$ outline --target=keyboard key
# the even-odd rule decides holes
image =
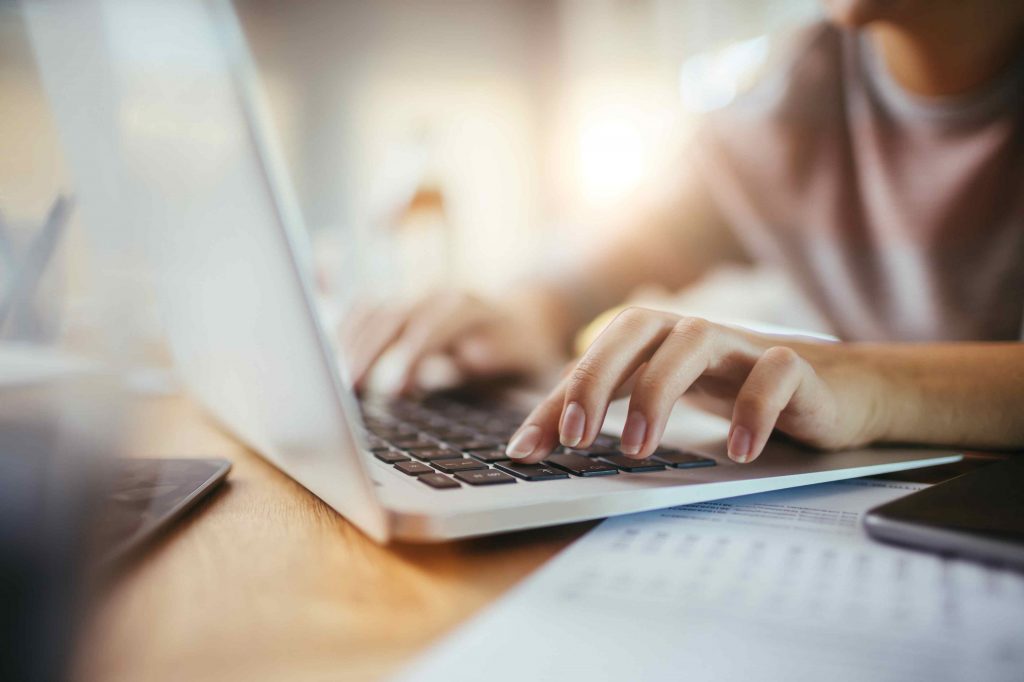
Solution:
[[[656,471],[660,471],[665,469],[665,465],[659,461],[654,461],[650,458],[638,460],[629,458],[624,455],[610,455],[601,457],[602,460],[630,473],[636,473]]]
[[[423,430],[432,432],[436,429],[442,429],[451,428],[450,420],[440,415],[429,414],[429,415],[420,416],[409,420],[409,422],[418,426]]]
[[[454,459],[462,457],[462,453],[456,450],[445,448],[435,447],[431,449],[417,449],[409,450],[408,453],[417,459],[429,462],[444,459]]]
[[[503,449],[496,449],[492,450],[477,450],[466,453],[482,462],[491,463],[505,461],[507,461],[509,458]]]
[[[431,461],[431,466],[446,473],[455,473],[459,471],[486,469],[487,465],[480,462],[474,459],[464,458],[456,459],[444,459]]]
[[[402,438],[391,440],[391,445],[400,450],[429,449],[440,447],[437,441],[422,434],[414,438]]]
[[[568,478],[568,474],[561,470],[541,464],[524,464],[509,462],[496,464],[496,468],[514,475],[529,481],[538,481]]]
[[[439,473],[431,473],[419,476],[418,480],[436,489],[444,489],[459,488],[461,484],[444,475]]]
[[[521,423],[521,421],[511,422],[501,419],[488,419],[479,423],[478,428],[481,433],[494,433],[507,435],[511,435]]]
[[[419,433],[419,429],[411,425],[398,423],[400,424],[396,424],[382,425],[375,428],[370,428],[371,432],[378,437],[391,440],[405,438],[413,438]]]
[[[481,431],[477,434],[479,439],[503,445],[507,443],[514,434],[516,432],[504,429],[503,429],[500,431]]]
[[[551,465],[578,476],[590,476],[613,475],[618,473],[618,469],[605,463],[582,456],[573,454],[554,454],[543,461],[544,464]]]
[[[500,484],[512,483],[516,482],[515,478],[495,469],[483,469],[483,470],[459,472],[455,474],[456,478],[473,486]]]
[[[463,439],[461,438],[447,439],[446,442],[460,450],[466,451],[481,450],[489,450],[502,448],[505,445],[493,440],[482,440],[474,437]]]
[[[409,457],[399,452],[391,450],[374,452],[374,456],[385,463],[392,464],[399,462],[405,462],[409,461]]]
[[[420,462],[409,461],[395,464],[394,468],[410,476],[420,476],[426,474],[431,474],[436,473],[432,468]]]
[[[574,454],[591,457],[599,457],[605,455],[617,455],[622,454],[618,447],[620,442],[616,437],[605,434],[599,434],[595,438],[591,446],[585,449],[568,448],[564,448],[564,452]]]
[[[429,428],[425,429],[433,437],[448,441],[453,440],[457,440],[461,438],[471,440],[476,438],[476,432],[465,427],[457,426],[442,426],[444,427]]]
[[[563,451],[568,454],[572,454],[590,457],[598,457],[606,455],[622,454],[617,449],[613,448],[595,445],[587,449],[563,448]]]
[[[651,458],[663,463],[671,467],[680,469],[712,466],[716,466],[716,460],[691,453],[674,450],[659,450],[652,454]]]
[[[384,407],[390,415],[403,417],[418,414],[423,410],[421,406],[407,399],[401,398],[396,398],[384,401]]]

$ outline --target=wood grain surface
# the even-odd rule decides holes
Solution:
[[[218,680],[378,680],[393,674],[453,628],[487,605],[594,524],[579,524],[440,545],[376,545],[318,499],[232,438],[183,397],[139,399],[129,420],[128,451],[138,457],[222,457],[234,462],[227,484],[123,569],[103,592],[80,640],[76,671],[78,679],[103,681]]]

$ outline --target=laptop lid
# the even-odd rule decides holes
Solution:
[[[341,384],[332,349],[318,321],[309,280],[298,255],[305,234],[284,168],[274,147],[252,61],[234,10],[228,0],[82,0],[72,3],[37,1],[23,5],[34,48],[80,197],[86,229],[105,229],[108,242],[137,237],[151,269],[154,292],[178,372],[194,396],[235,434],[378,541],[387,539],[386,517],[368,477],[350,426],[358,417],[352,396]]]

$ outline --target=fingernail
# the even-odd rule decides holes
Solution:
[[[529,425],[524,427],[513,436],[506,449],[506,454],[513,459],[519,459],[529,456],[536,448],[540,440],[541,430],[537,425]]]
[[[640,412],[631,412],[628,416],[624,426],[621,438],[620,449],[624,454],[631,455],[635,455],[641,450],[646,436],[647,424],[645,417]]]
[[[742,426],[735,426],[729,440],[729,456],[734,460],[738,462],[746,462],[750,456],[751,440],[751,435],[748,429]]]
[[[560,428],[560,440],[562,444],[567,447],[575,447],[582,439],[584,433],[586,422],[586,415],[581,405],[576,402],[570,402],[563,412]]]

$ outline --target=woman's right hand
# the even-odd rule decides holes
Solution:
[[[354,388],[359,392],[366,389],[375,370],[384,364],[388,365],[384,392],[399,394],[420,388],[421,368],[427,362],[441,358],[457,371],[456,382],[507,375],[537,375],[560,366],[564,360],[562,339],[550,319],[551,302],[536,294],[502,302],[487,300],[461,292],[446,292],[426,296],[410,304],[391,306],[365,307],[348,316],[341,332],[341,340]]]

